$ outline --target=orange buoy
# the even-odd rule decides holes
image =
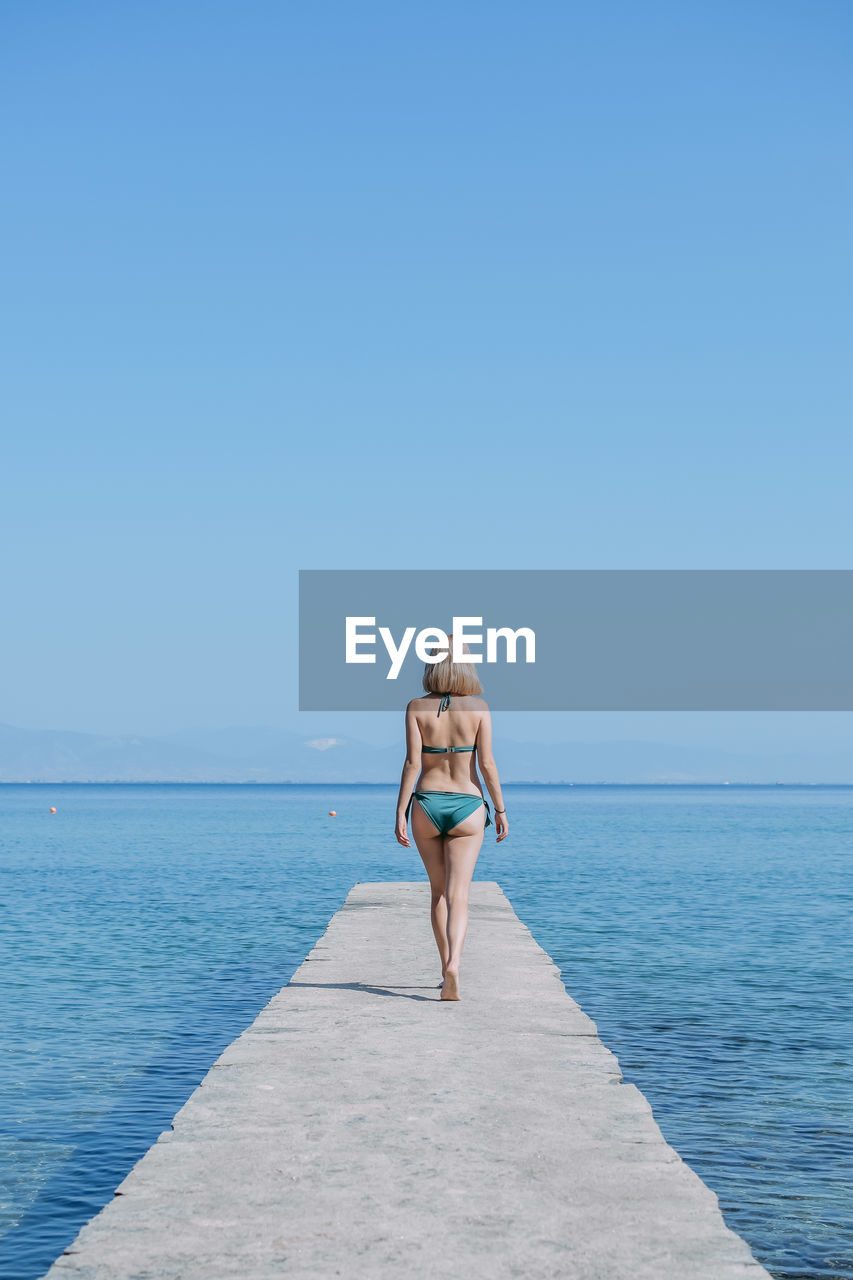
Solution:
[[[335,817],[337,816],[337,812],[333,810],[329,810],[329,816]]]
[[[56,814],[57,811],[56,808],[51,806],[49,810],[50,814]]]

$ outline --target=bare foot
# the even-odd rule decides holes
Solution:
[[[459,991],[458,974],[454,971],[447,970],[445,977],[440,998],[443,1000],[455,1000],[460,1000]]]

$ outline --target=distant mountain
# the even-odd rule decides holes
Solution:
[[[298,782],[390,781],[401,769],[401,749],[379,749],[344,738],[314,738],[268,729],[240,729],[170,735],[160,738],[125,735],[116,736],[57,731],[33,731],[0,724],[0,781],[81,781]]]
[[[312,737],[266,728],[234,728],[173,734],[158,738],[129,735],[112,736],[60,731],[34,731],[0,724],[0,782],[61,781],[124,782],[398,782],[403,758],[403,744],[380,749],[346,737]],[[574,742],[550,745],[502,740],[496,747],[503,780],[522,782],[754,783],[758,782],[853,783],[853,751],[756,755],[642,741]]]

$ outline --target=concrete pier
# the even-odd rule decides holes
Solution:
[[[767,1275],[743,1240],[725,1226],[716,1197],[663,1138],[644,1095],[622,1080],[617,1060],[597,1037],[595,1026],[566,992],[557,968],[524,927],[496,882],[474,881],[458,1003],[439,1001],[440,964],[429,924],[427,883],[358,883],[292,979],[217,1061],[165,1133],[121,1183],[112,1202],[88,1224],[48,1273],[51,1280],[266,1279],[279,1276],[356,1280],[559,1278],[573,1280],[754,1280]]]

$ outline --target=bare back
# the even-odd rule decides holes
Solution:
[[[437,694],[431,694],[412,701],[408,710],[414,717],[424,747],[444,748],[477,746],[481,726],[488,715],[488,707],[483,697],[453,695],[451,705],[439,714],[442,698]],[[476,767],[476,752],[447,752],[438,754],[426,754],[421,756],[421,772],[417,784],[417,790],[455,791],[482,795],[482,789]]]

